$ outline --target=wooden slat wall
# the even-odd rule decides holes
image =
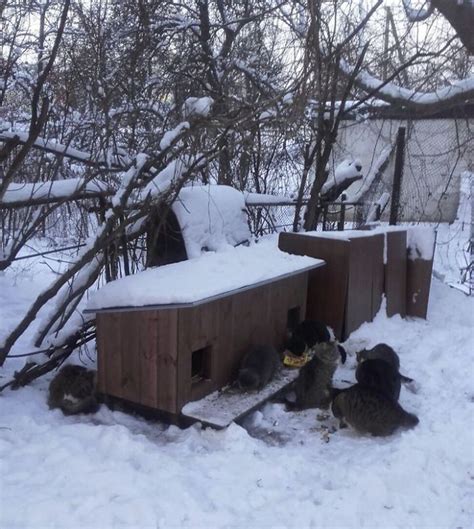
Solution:
[[[385,284],[384,289],[387,301],[387,315],[392,316],[399,313],[402,317],[406,317],[406,292],[407,270],[407,255],[406,240],[407,236],[406,231],[397,231],[395,232],[387,232],[387,256],[385,268]]]
[[[364,322],[371,321],[380,308],[383,290],[383,258],[384,238],[383,234],[374,236],[358,237],[350,240],[349,265],[349,277],[347,295],[347,301],[343,337],[345,339]]]
[[[426,319],[427,315],[432,272],[433,260],[414,259],[416,260],[407,259],[407,279],[406,302],[406,309],[407,315]]]
[[[350,243],[345,240],[311,237],[303,234],[285,233],[280,233],[279,240],[279,248],[292,254],[305,255],[322,259],[326,262],[325,266],[310,272],[309,276],[306,318],[322,321],[332,327],[337,338],[342,340],[349,273],[349,259]]]
[[[350,241],[349,261],[349,275],[346,310],[344,326],[344,339],[348,336],[364,322],[372,320],[372,264],[369,253],[372,248],[370,239],[358,238]]]
[[[172,413],[177,413],[177,311],[172,309],[161,311],[151,310],[110,313],[98,313],[97,318],[97,336],[99,352],[98,359],[98,379],[99,389],[102,393]]]
[[[385,237],[383,234],[379,234],[371,237],[371,253],[372,279],[372,307],[371,318],[367,321],[372,321],[380,309],[384,292],[384,253]]]
[[[307,318],[322,321],[332,327],[337,338],[341,340],[346,338],[365,321],[371,321],[380,308],[384,284],[383,252],[384,244],[384,234],[353,238],[349,241],[335,238],[317,237],[291,233],[281,233],[279,237],[279,248],[290,253],[320,258],[326,261],[326,266],[310,272],[308,289]]]

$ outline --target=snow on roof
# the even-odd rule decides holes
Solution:
[[[349,241],[354,238],[369,237],[390,232],[403,231],[407,231],[407,242],[408,258],[412,260],[416,259],[429,260],[433,259],[435,244],[435,230],[431,227],[398,225],[400,226],[381,226],[371,230],[358,230],[330,231],[320,232],[322,231],[303,232],[300,234],[314,237],[329,238]],[[386,242],[384,245],[384,261],[386,264]]]
[[[177,199],[171,207],[176,216],[182,232],[188,258],[197,258],[206,250],[218,251],[228,245],[234,246],[250,240],[251,236],[248,224],[243,193],[229,186],[219,185],[196,185],[185,187],[180,191]]]
[[[43,199],[56,198],[60,199],[70,197],[77,193],[85,194],[102,192],[108,190],[107,184],[96,180],[86,182],[83,178],[72,178],[70,179],[31,183],[10,183],[1,201],[3,203],[13,203],[27,201],[33,199],[38,200]]]
[[[209,298],[271,280],[279,277],[293,274],[323,265],[323,261],[305,256],[292,255],[278,249],[273,240],[266,240],[249,246],[229,247],[223,252],[209,252],[198,258],[153,268],[109,283],[92,295],[87,306],[87,311],[96,311],[107,308],[140,307],[158,305],[195,303],[207,300]]]
[[[331,238],[350,241],[349,240],[362,237],[370,237],[392,231],[407,231],[408,227],[406,226],[382,226],[369,230],[355,230],[333,231],[317,231],[301,232],[301,234],[313,237]]]

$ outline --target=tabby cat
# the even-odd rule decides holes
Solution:
[[[372,388],[357,384],[343,390],[333,390],[334,397],[332,404],[332,411],[335,417],[339,419],[341,427],[349,425],[361,433],[368,433],[374,436],[389,436],[399,427],[411,428],[417,425],[419,420],[415,415],[407,412],[397,403],[382,393]]]
[[[313,358],[301,368],[293,386],[296,396],[295,403],[295,407],[299,409],[314,408],[319,408],[328,409],[331,399],[332,379],[338,364],[340,353],[336,343],[334,342],[326,342],[315,345]]]

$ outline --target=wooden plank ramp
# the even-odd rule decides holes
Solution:
[[[222,429],[239,420],[258,408],[266,402],[286,388],[295,380],[298,375],[299,369],[284,368],[282,367],[277,373],[272,381],[260,391],[248,392],[244,392],[234,386],[227,386],[206,396],[200,400],[189,402],[182,408],[181,415],[217,429]]]

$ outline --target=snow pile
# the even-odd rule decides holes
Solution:
[[[215,101],[210,97],[190,97],[185,100],[183,106],[183,110],[185,118],[187,119],[200,116],[205,117],[209,115],[213,105]]]
[[[248,225],[243,194],[230,186],[218,185],[197,185],[186,187],[181,190],[176,201],[172,204],[172,210],[176,216],[182,232],[188,258],[199,257],[204,250],[218,251],[229,245],[234,246],[249,241],[251,237]]]
[[[356,179],[362,178],[361,169],[362,171],[362,165],[359,159],[354,160],[346,159],[339,164],[334,171],[334,175],[329,177],[327,181],[321,189],[321,195],[325,194],[333,188],[340,185],[349,180],[352,181]]]
[[[388,318],[381,312],[374,322],[361,326],[344,345],[348,352],[348,363],[336,372],[336,385],[354,380],[355,351],[384,341],[399,351],[403,372],[416,380],[419,390],[415,395],[402,386],[401,405],[420,416],[420,424],[414,429],[383,439],[358,435],[348,428],[324,437],[324,425],[336,424],[333,418],[318,420],[320,410],[286,413],[281,404],[269,404],[248,418],[245,429],[234,424],[221,432],[194,426],[183,430],[110,410],[103,405],[96,415],[64,417],[59,410],[49,411],[46,404],[47,386],[52,374],[19,391],[7,391],[0,396],[0,457],[2,461],[0,527],[25,529],[82,528],[93,529],[171,527],[193,528],[266,527],[291,528],[322,527],[351,529],[472,528],[474,464],[472,426],[474,419],[474,384],[466,372],[473,361],[472,337],[474,306],[473,300],[435,280],[432,287],[428,320]],[[4,332],[5,320],[17,320],[28,307],[36,292],[42,291],[53,275],[41,261],[30,274],[8,271],[0,277],[0,333]],[[8,360],[1,374],[6,378],[23,365],[19,360]],[[24,352],[20,343],[12,353]]]
[[[10,183],[1,201],[6,204],[12,204],[31,200],[56,199],[68,198],[76,194],[92,194],[110,191],[106,183],[96,180],[87,181],[82,178],[67,179],[33,183]]]
[[[114,307],[138,307],[150,305],[189,303],[202,301],[208,298],[267,281],[276,278],[310,269],[322,265],[323,261],[305,256],[296,256],[280,251],[273,240],[253,244],[249,247],[240,246],[235,248],[229,247],[224,251],[216,253],[207,253],[198,258],[149,269],[143,272],[111,282],[92,295],[87,306],[88,311]]]
[[[435,232],[433,228],[428,226],[409,226],[407,232],[407,239],[408,257],[412,260],[418,259],[427,260],[432,260],[435,247]]]

